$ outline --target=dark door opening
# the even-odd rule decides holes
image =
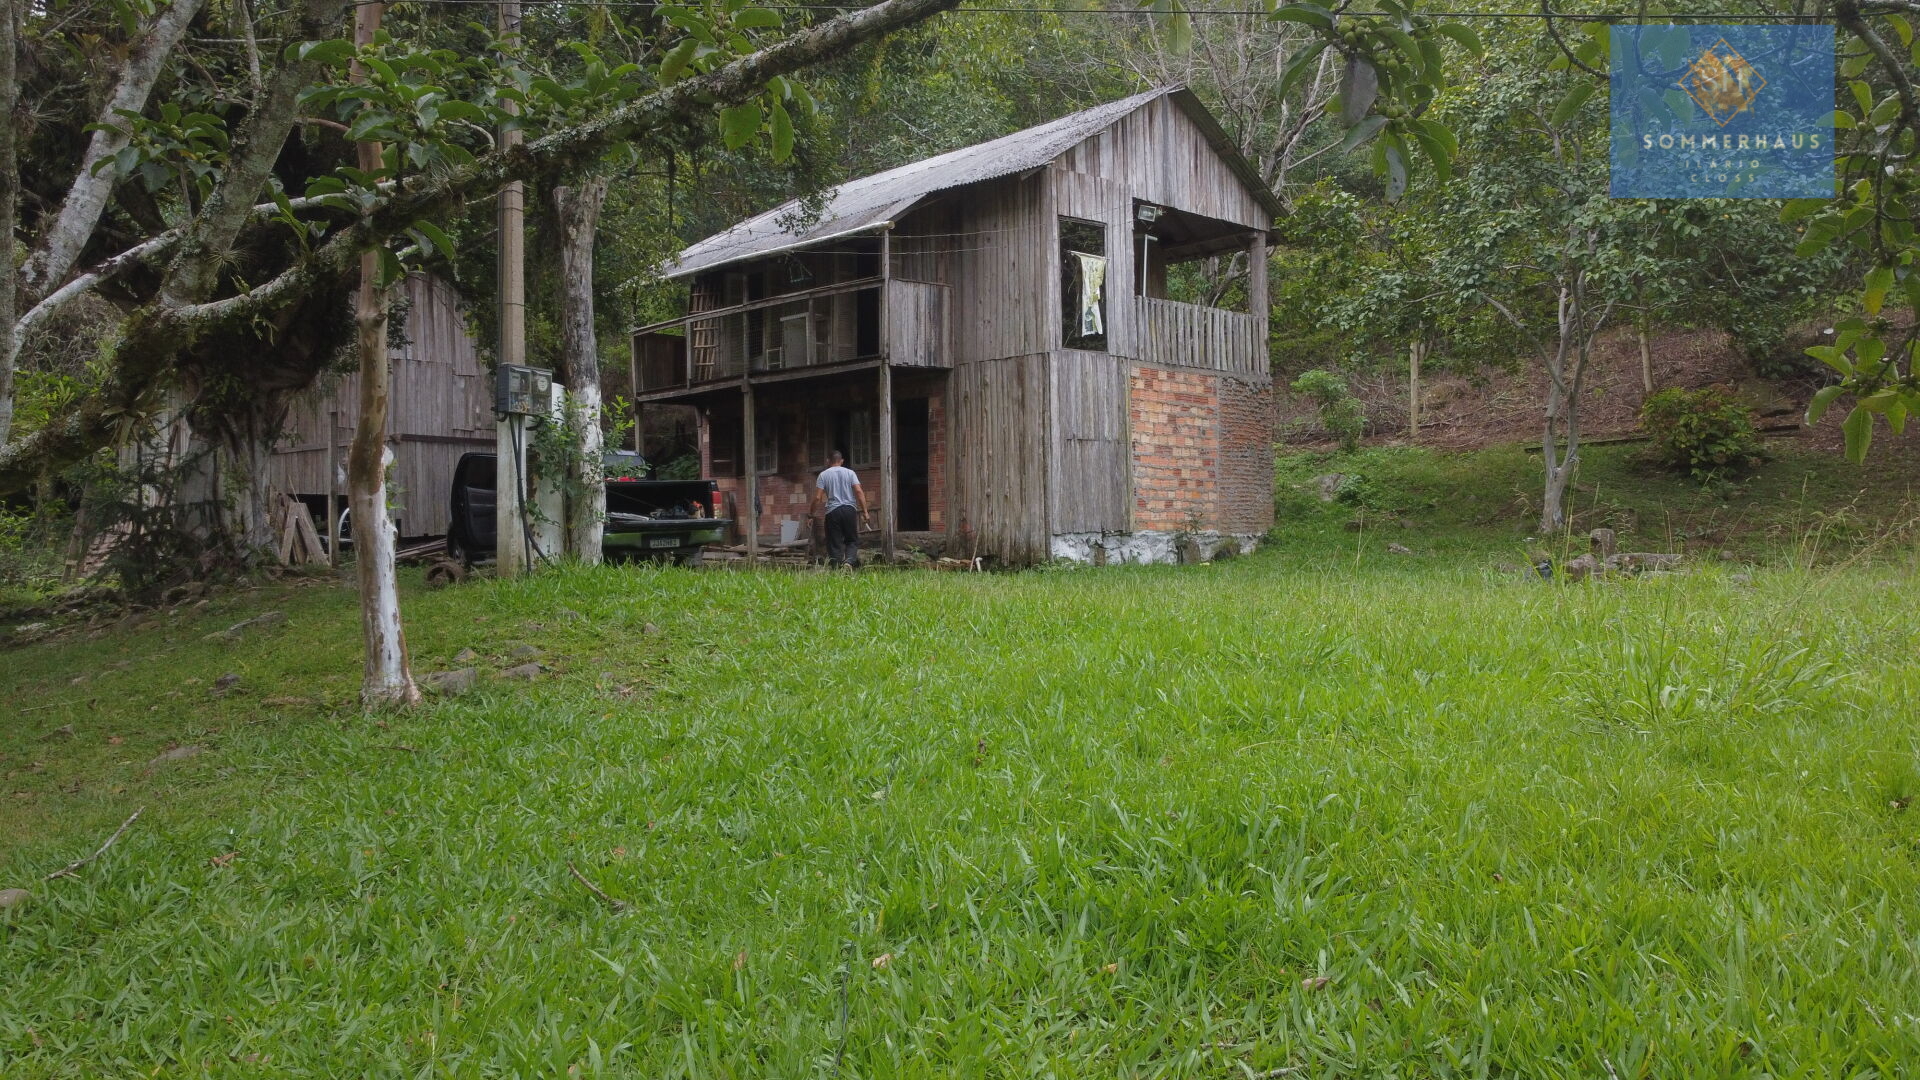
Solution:
[[[930,527],[930,438],[929,403],[927,398],[900,399],[895,408],[898,495],[897,528],[904,531],[927,531]]]

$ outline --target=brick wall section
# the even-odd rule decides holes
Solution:
[[[1140,366],[1131,375],[1130,400],[1134,470],[1135,526],[1141,530],[1176,531],[1187,527],[1197,517],[1202,528],[1211,528],[1218,477],[1217,444],[1218,406],[1214,375]]]
[[[1136,529],[1173,532],[1192,527],[1234,533],[1261,533],[1271,527],[1273,516],[1272,483],[1273,394],[1271,388],[1206,372],[1137,366],[1131,378],[1130,400]]]
[[[1273,387],[1224,376],[1218,379],[1220,427],[1218,527],[1222,532],[1241,534],[1263,534],[1274,526],[1274,437],[1277,399]]]

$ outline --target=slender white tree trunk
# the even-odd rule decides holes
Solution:
[[[349,451],[349,507],[353,524],[356,574],[360,597],[365,654],[362,700],[369,707],[414,703],[420,695],[411,677],[399,607],[394,526],[387,512],[386,471],[391,455],[385,436],[390,387],[385,290],[377,288],[378,256],[370,251],[363,262],[356,317],[360,388],[358,424]]]
[[[1651,396],[1655,391],[1650,346],[1650,314],[1643,309],[1638,324],[1638,340],[1640,355],[1644,395]]]
[[[1542,449],[1545,478],[1540,529],[1543,537],[1560,532],[1567,526],[1563,498],[1577,458],[1577,444],[1570,438],[1563,458],[1558,448],[1562,430],[1570,430],[1570,420],[1577,404],[1569,390],[1566,367],[1578,320],[1577,297],[1573,288],[1563,284],[1559,291],[1557,307],[1558,340],[1548,362],[1549,390],[1545,414]]]
[[[1417,442],[1421,419],[1421,366],[1428,347],[1425,342],[1416,340],[1409,345],[1409,415],[1408,438],[1410,443]]]
[[[390,363],[387,344],[387,294],[378,283],[379,257],[372,249],[362,254],[356,306],[357,345],[359,354],[359,416],[349,453],[349,507],[354,528],[356,574],[360,597],[365,655],[362,700],[367,707],[413,704],[421,694],[412,680],[399,608],[394,527],[387,511],[386,471],[391,455],[385,436],[390,395]],[[371,2],[356,8],[354,32],[356,44],[371,44],[380,23],[385,5]],[[358,143],[359,168],[370,172],[380,167],[381,149],[377,142]]]
[[[577,473],[566,511],[567,549],[584,564],[601,563],[605,502],[600,379],[594,317],[594,250],[597,222],[607,191],[607,179],[595,175],[572,186],[555,188],[554,196],[561,232],[561,354],[562,380],[568,388],[572,406],[569,411],[578,444]]]

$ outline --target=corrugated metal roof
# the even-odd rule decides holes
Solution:
[[[663,272],[672,279],[747,259],[763,257],[893,222],[929,195],[1041,167],[1150,102],[1169,95],[1197,122],[1213,146],[1270,211],[1278,215],[1279,203],[1202,104],[1186,88],[1172,85],[1099,106],[996,139],[848,182],[827,193],[823,211],[810,221],[799,214],[800,200],[793,200],[686,248]]]

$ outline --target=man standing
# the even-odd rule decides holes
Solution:
[[[824,519],[829,565],[844,565],[850,568],[858,567],[858,527],[868,524],[868,509],[863,489],[855,472],[843,466],[843,455],[837,450],[830,452],[828,467],[819,474],[809,516],[820,517],[824,503]]]

